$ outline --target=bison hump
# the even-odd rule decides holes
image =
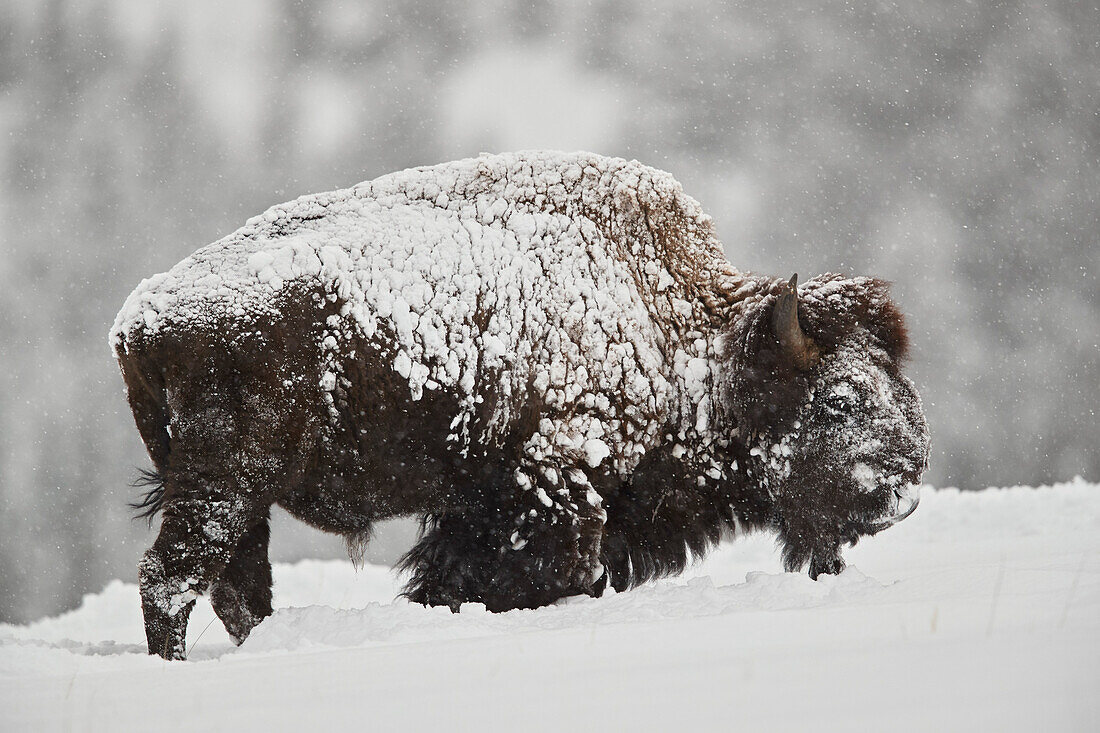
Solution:
[[[384,345],[394,371],[407,380],[414,400],[426,389],[450,387],[473,400],[480,376],[494,372],[503,391],[536,388],[549,404],[581,401],[589,394],[617,394],[650,408],[660,400],[662,325],[684,313],[691,272],[728,267],[711,233],[710,221],[670,175],[634,162],[582,153],[535,152],[490,156],[398,172],[347,189],[304,197],[270,209],[232,234],[197,251],[168,271],[143,281],[124,304],[109,335],[116,352],[165,332],[235,333],[290,318],[285,308],[310,308],[309,302],[287,293],[308,292],[319,305],[316,343],[323,361],[354,340]]]

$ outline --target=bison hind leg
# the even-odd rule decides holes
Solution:
[[[270,532],[268,516],[261,519],[243,536],[227,566],[211,587],[210,602],[215,612],[236,644],[241,645],[255,626],[272,613],[272,575],[268,552]]]
[[[174,498],[164,509],[164,517],[158,537],[139,565],[140,591],[149,651],[168,659],[184,659],[187,620],[197,597],[204,594],[223,574],[235,556],[237,545],[251,530],[266,509],[252,505],[228,494],[216,494],[208,498]],[[249,596],[258,595],[253,586],[238,582],[235,586]],[[231,607],[223,598],[222,612]],[[236,636],[244,626],[229,630]]]
[[[191,340],[191,335],[176,334],[155,357],[149,356],[151,368],[162,366],[166,407],[148,423],[158,430],[154,440],[146,441],[163,483],[163,492],[155,483],[151,506],[159,506],[163,517],[157,537],[140,564],[140,591],[149,651],[169,659],[184,659],[187,617],[197,597],[211,591],[211,600],[230,633],[240,642],[271,609],[271,577],[267,554],[269,508],[299,483],[315,456],[322,417],[315,394],[305,393],[294,378],[296,365],[281,350],[250,341]]]

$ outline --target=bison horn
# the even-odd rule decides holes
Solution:
[[[773,311],[773,326],[777,338],[783,351],[787,353],[798,368],[805,370],[814,367],[820,356],[820,351],[814,342],[801,329],[798,317],[797,273],[783,286]]]

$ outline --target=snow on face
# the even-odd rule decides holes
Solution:
[[[871,493],[877,489],[878,483],[875,470],[867,464],[862,462],[858,462],[852,467],[851,476],[857,486],[863,491],[867,493]]]
[[[472,408],[495,389],[500,409],[490,417],[487,434],[502,433],[511,417],[506,408],[532,386],[542,403],[563,416],[541,427],[525,446],[534,461],[551,452],[571,454],[577,465],[597,466],[613,454],[623,470],[657,439],[660,426],[651,416],[666,414],[670,400],[685,400],[695,426],[707,429],[706,386],[712,353],[709,341],[689,328],[700,307],[687,292],[691,265],[737,279],[710,233],[709,220],[669,175],[632,162],[586,154],[523,153],[474,159],[396,173],[344,190],[310,196],[270,209],[233,234],[194,253],[171,270],[142,282],[124,305],[111,332],[112,347],[124,349],[137,337],[150,338],[165,329],[240,329],[257,320],[278,317],[276,296],[292,281],[318,284],[342,309],[326,323],[317,358],[326,366],[320,385],[329,394],[342,378],[340,349],[352,337],[371,339],[383,330],[392,369],[407,382],[411,400],[420,400],[426,390],[451,389],[464,407],[451,424],[453,441],[466,445]],[[687,253],[672,253],[638,223],[663,217],[675,222]],[[607,395],[614,395],[619,405],[612,411]]]
[[[867,507],[880,515],[862,519],[877,520],[893,514],[906,501],[911,483],[917,481],[927,462],[928,434],[919,399],[911,382],[905,377],[886,367],[890,358],[881,350],[857,338],[825,357],[810,397],[799,416],[807,451],[825,474],[853,499],[852,507]]]

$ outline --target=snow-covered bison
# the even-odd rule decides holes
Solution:
[[[475,601],[494,611],[540,606],[572,594],[599,595],[608,584],[619,590],[679,570],[728,531],[768,527],[778,532],[789,571],[809,565],[810,576],[842,570],[840,547],[909,515],[928,456],[928,436],[919,398],[900,368],[908,345],[902,319],[881,280],[825,275],[804,282],[741,274],[726,261],[707,216],[670,175],[634,162],[592,155],[531,152],[478,158],[395,173],[345,190],[309,196],[275,207],[163,273],[142,282],[127,300],[110,334],[138,427],[155,467],[141,510],[164,513],[159,536],[140,564],[140,588],[150,653],[182,659],[187,618],[197,595],[207,592],[220,619],[239,642],[272,610],[268,517],[273,503],[320,529],[345,535],[359,552],[376,520],[402,515],[421,516],[423,535],[404,559],[411,601],[453,608]]]

